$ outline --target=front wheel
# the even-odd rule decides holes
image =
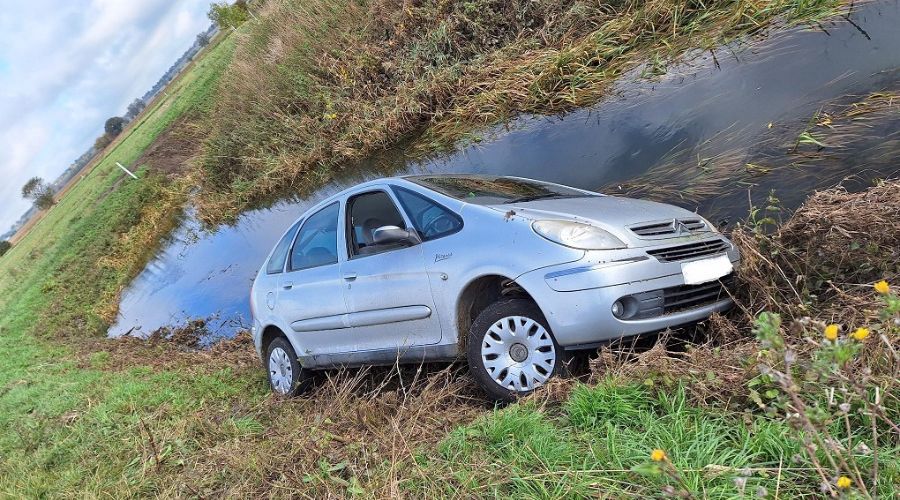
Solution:
[[[561,369],[560,351],[543,315],[535,303],[525,299],[508,299],[496,302],[487,307],[475,320],[468,333],[467,354],[470,372],[492,400],[509,402],[529,393],[544,384]]]
[[[311,380],[308,371],[303,369],[297,360],[297,356],[289,341],[282,336],[273,340],[267,350],[267,360],[266,365],[270,386],[275,393],[283,397],[293,397],[305,391],[310,384]]]

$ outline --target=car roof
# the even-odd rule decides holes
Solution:
[[[316,204],[317,206],[329,200],[341,197],[350,191],[377,185],[385,183],[385,182],[395,184],[399,181],[414,182],[416,186],[432,191],[434,190],[425,185],[419,183],[415,183],[415,179],[420,179],[437,177],[454,178],[477,178],[494,179],[498,178],[527,179],[522,177],[500,175],[478,174],[433,173],[435,174],[415,174],[381,177],[355,184],[329,196],[321,202]]]
[[[499,178],[533,180],[525,177],[490,174],[467,174],[445,173],[425,173],[421,174],[413,174],[394,176],[381,177],[355,184],[339,191],[329,196],[307,209],[304,213],[304,215],[319,209],[331,203],[344,196],[349,192],[373,186],[377,186],[386,183],[397,185],[409,184],[420,189],[424,189],[445,197],[447,196],[435,190],[422,183],[416,182],[416,179],[421,179],[437,177],[452,178],[474,178],[495,179]],[[464,203],[464,200],[456,200]]]

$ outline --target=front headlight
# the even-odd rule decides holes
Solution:
[[[535,232],[546,239],[565,246],[585,250],[604,250],[626,248],[625,243],[607,231],[588,224],[569,221],[553,220],[536,221],[532,225]]]

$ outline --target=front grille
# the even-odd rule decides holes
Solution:
[[[729,296],[727,291],[732,285],[734,280],[733,275],[730,274],[716,281],[695,285],[684,285],[655,290],[638,294],[632,296],[636,301],[637,307],[633,315],[624,319],[645,319],[673,313],[710,304]]]
[[[681,261],[700,257],[713,255],[725,252],[727,248],[727,244],[723,240],[717,239],[670,247],[653,249],[647,251],[648,254],[655,257],[661,262],[670,262]]]
[[[636,226],[630,228],[636,235],[644,237],[655,237],[691,233],[704,230],[706,227],[705,223],[699,218],[688,218],[686,219],[675,219],[673,220]]]
[[[664,313],[667,314],[686,309],[697,307],[720,300],[728,296],[727,288],[731,286],[733,282],[733,275],[730,274],[716,281],[695,285],[685,285],[663,289],[664,306]]]

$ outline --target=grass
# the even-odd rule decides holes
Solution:
[[[302,190],[323,183],[347,161],[365,157],[406,136],[423,133],[428,150],[466,136],[475,127],[497,123],[521,113],[556,113],[599,101],[617,77],[641,67],[652,77],[688,51],[711,48],[733,39],[757,33],[774,24],[810,22],[837,13],[848,4],[838,0],[766,0],[758,2],[719,0],[681,2],[670,0],[599,2],[577,0],[512,2],[493,0],[459,2],[425,1],[412,6],[402,2],[323,0],[308,1],[276,0],[266,3],[257,20],[246,24],[211,118],[214,126],[204,144],[201,214],[211,221],[232,218],[241,210],[288,185]]]
[[[439,446],[439,454],[432,458],[421,457],[421,465],[426,469],[425,480],[414,479],[406,486],[412,491],[437,496],[457,496],[461,490],[477,496],[544,498],[623,497],[645,498],[672,495],[711,498],[731,498],[754,495],[769,496],[776,491],[788,498],[807,495],[819,487],[810,465],[803,458],[803,444],[788,424],[780,420],[692,406],[683,386],[653,389],[628,381],[607,379],[593,386],[576,385],[564,405],[544,408],[531,403],[498,410],[452,432]],[[663,473],[651,464],[650,455],[653,449],[664,449],[679,478]],[[898,462],[886,464],[882,494],[889,495],[898,476]],[[896,443],[884,455],[898,452]]]
[[[104,370],[104,351],[90,353],[91,347],[81,343],[104,334],[122,288],[138,272],[173,225],[186,199],[187,183],[155,173],[152,165],[137,165],[140,181],[122,181],[125,175],[115,165],[116,160],[130,166],[161,133],[177,121],[206,112],[212,91],[233,50],[233,42],[227,39],[210,50],[204,58],[168,90],[170,95],[156,104],[83,180],[79,181],[35,227],[0,260],[0,353],[0,495],[36,497],[78,491],[135,493],[143,491],[144,460],[134,460],[143,453],[142,420],[170,405],[181,424],[202,397],[226,397],[244,386],[228,383],[227,369],[195,378],[188,372],[155,373],[139,368],[123,372]]]
[[[249,402],[263,394],[262,390],[248,391],[243,382],[235,382],[228,368],[201,375],[175,371],[156,372],[149,368],[137,367],[119,372],[105,369],[102,350],[84,365],[71,350],[58,343],[36,340],[17,328],[28,326],[14,323],[5,325],[0,344],[4,356],[0,368],[0,439],[0,497],[40,497],[65,495],[112,496],[116,497],[153,495],[161,490],[158,463],[196,452],[191,443],[169,439],[175,431],[202,424],[192,419],[207,406],[233,400],[239,395]],[[218,431],[221,438],[228,437],[224,427]]]
[[[764,419],[741,420],[739,416],[691,407],[682,388],[676,386],[670,391],[650,390],[641,385],[608,380],[594,386],[577,385],[563,406],[557,409],[541,409],[531,405],[521,405],[495,412],[455,431],[440,445],[440,458],[427,465],[433,470],[447,470],[443,480],[426,486],[445,494],[453,491],[457,485],[495,497],[564,498],[603,496],[651,497],[660,495],[670,484],[669,478],[660,474],[642,474],[641,467],[647,464],[651,450],[659,448],[669,450],[670,459],[678,466],[689,489],[696,496],[728,498],[742,494],[733,480],[738,477],[748,477],[744,488],[750,493],[763,484],[773,486],[771,479],[781,463],[784,482],[781,492],[786,493],[791,466],[783,464],[800,451],[799,445],[791,439],[789,427],[782,423]]]

